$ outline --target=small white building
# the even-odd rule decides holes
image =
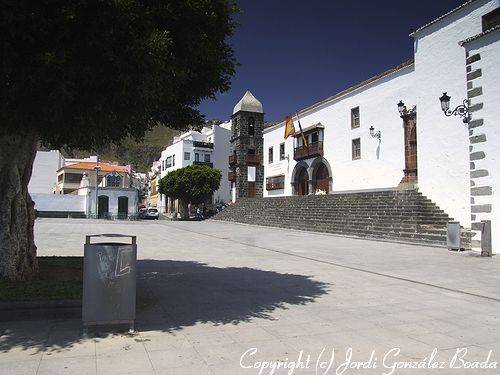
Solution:
[[[97,162],[97,156],[80,159],[65,159],[59,151],[38,151],[36,156],[29,188],[38,216],[43,217],[94,217],[116,219],[123,219],[136,216],[139,199],[139,190],[145,177],[132,172],[131,166],[120,166],[115,163]],[[98,182],[98,208],[96,208],[96,196],[95,192],[96,178]],[[96,177],[96,167],[98,163],[99,172]]]
[[[161,179],[171,171],[191,165],[208,165],[214,168],[221,170],[222,176],[219,189],[214,193],[212,203],[224,202],[226,203],[230,201],[230,185],[227,179],[229,166],[228,165],[230,133],[230,122],[223,123],[204,127],[200,132],[196,131],[189,131],[174,138],[172,144],[162,151],[158,164],[159,171],[158,178]],[[158,197],[157,206],[159,211],[164,213],[173,211],[173,207],[168,207],[168,200],[166,196],[162,195]],[[175,203],[170,202],[172,206]]]
[[[499,12],[500,0],[471,0],[413,32],[414,46],[414,58],[374,77],[303,109],[298,112],[303,133],[299,132],[297,117],[294,116],[296,135],[284,140],[284,121],[264,130],[264,197],[313,194],[321,190],[327,193],[398,187],[415,187],[466,228],[480,229],[480,220],[492,220],[493,251],[500,252],[500,177],[496,175],[495,166],[500,155],[500,71]],[[451,110],[465,99],[470,99],[471,122],[467,125],[458,116],[444,116],[439,100],[444,91],[451,95]],[[304,147],[302,134],[310,146]],[[472,244],[479,246],[477,235]]]

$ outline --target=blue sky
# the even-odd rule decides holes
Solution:
[[[356,1],[340,0],[238,0],[241,11],[237,18],[240,25],[235,34],[230,40],[240,64],[228,92],[218,95],[216,100],[207,100],[200,105],[200,111],[209,119],[228,119],[236,103],[248,88],[263,104],[267,120],[282,120],[284,116],[336,93],[354,84],[399,64],[413,55],[412,38],[408,36],[410,29],[419,27],[461,4],[465,0],[360,0]]]

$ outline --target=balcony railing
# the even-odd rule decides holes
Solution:
[[[214,147],[213,143],[209,142],[197,141],[193,141],[193,147],[206,148],[213,149]]]
[[[259,159],[258,155],[256,155],[248,154],[246,157],[246,163],[249,164],[259,164]]]
[[[210,167],[213,168],[213,164],[212,162],[198,161],[193,161],[193,165],[205,165]]]
[[[232,154],[234,155],[229,155],[229,165],[237,164],[236,163],[236,154]]]
[[[308,145],[307,147],[303,146],[298,147],[294,149],[294,158],[296,161],[318,156],[323,156],[323,143],[324,142],[320,141],[319,142],[315,142]]]
[[[233,170],[233,172],[228,172],[228,180],[231,181],[235,181],[236,179],[236,174]]]

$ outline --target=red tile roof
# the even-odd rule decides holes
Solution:
[[[99,167],[102,172],[123,172],[130,173],[131,171],[130,165],[124,166],[115,165],[110,163],[103,162],[99,162]],[[79,162],[65,166],[60,169],[71,169],[90,170],[94,170],[96,163],[94,162]]]

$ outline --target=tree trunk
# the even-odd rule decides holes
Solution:
[[[180,213],[181,219],[185,220],[189,219],[189,211],[188,202],[184,200],[180,199],[179,198]]]
[[[35,217],[34,204],[28,192],[28,184],[31,177],[33,164],[37,149],[38,135],[34,132],[21,134],[0,134],[0,278],[5,278],[11,280],[27,280],[33,277],[38,268],[36,257],[36,247],[34,243],[34,221]]]

